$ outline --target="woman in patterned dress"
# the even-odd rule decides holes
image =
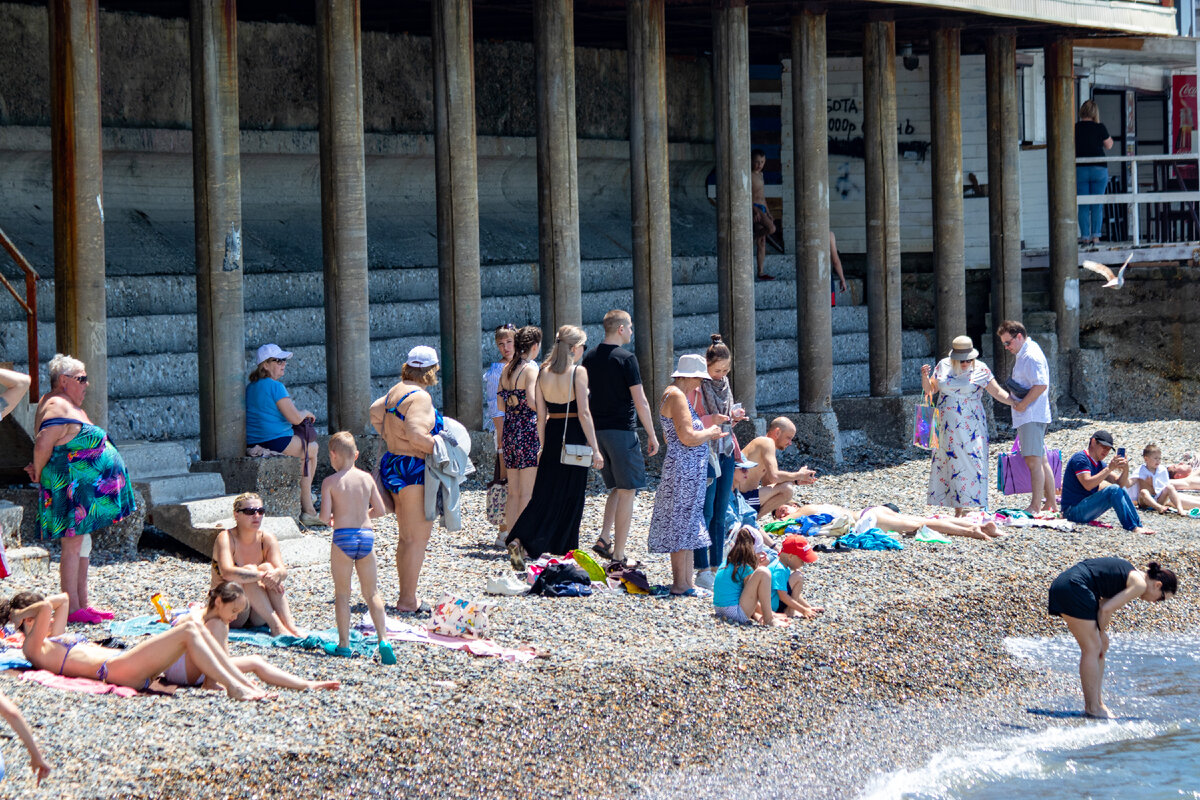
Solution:
[[[730,419],[726,415],[714,414],[710,418],[714,425],[704,428],[694,408],[694,400],[703,380],[709,376],[705,356],[689,354],[680,357],[671,384],[663,393],[660,405],[660,419],[667,447],[650,523],[648,546],[650,552],[671,554],[672,578],[671,595],[692,597],[698,593],[693,583],[693,550],[709,546],[710,542],[703,515],[708,461],[708,442],[730,435],[719,427]]]
[[[951,352],[932,369],[927,365],[922,365],[922,385],[927,394],[938,393],[937,406],[941,419],[938,431],[938,447],[932,451],[928,504],[953,508],[956,516],[962,516],[966,507],[978,507],[986,511],[988,506],[987,495],[988,427],[982,396],[985,391],[1000,402],[1011,406],[1013,399],[998,383],[989,368],[977,359],[978,353],[969,337],[961,336],[953,339]]]
[[[91,544],[90,535],[135,512],[136,502],[123,460],[102,429],[93,425],[81,406],[87,391],[86,369],[82,361],[57,353],[48,366],[52,391],[40,400],[36,418],[37,429],[30,475],[40,486],[38,514],[43,536],[61,540],[60,583],[69,600],[68,621],[95,624],[112,617],[112,613],[89,607],[87,595],[87,575]]]
[[[514,337],[514,357],[502,374],[497,393],[497,402],[504,414],[502,427],[501,452],[508,476],[508,496],[505,507],[505,530],[510,530],[530,500],[538,466],[538,454],[541,446],[538,434],[537,401],[538,369],[536,362],[540,350],[542,334],[540,329],[534,326],[523,326]]]

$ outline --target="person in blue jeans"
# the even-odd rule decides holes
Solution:
[[[1092,99],[1082,103],[1075,129],[1076,158],[1104,157],[1113,144],[1113,140],[1106,127],[1101,123],[1098,106]],[[1104,164],[1085,164],[1076,166],[1077,195],[1101,195],[1105,193],[1109,177],[1108,167]],[[1098,244],[1102,232],[1103,204],[1079,205],[1078,213],[1081,244]]]
[[[1113,448],[1113,437],[1107,430],[1098,430],[1090,438],[1087,449],[1073,455],[1064,469],[1061,504],[1064,517],[1072,522],[1081,524],[1093,521],[1110,509],[1114,510],[1123,528],[1137,533],[1152,534],[1155,532],[1142,527],[1139,515],[1126,490],[1130,484],[1128,461],[1123,455],[1114,456],[1107,466],[1102,460]]]

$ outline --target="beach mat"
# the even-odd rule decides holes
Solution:
[[[320,631],[312,631],[302,637],[288,635],[272,636],[266,627],[229,629],[229,641],[260,647],[288,647],[328,652],[339,643],[336,627]],[[107,623],[113,636],[126,637],[157,634],[170,629],[169,625],[162,623],[156,615],[148,615],[127,620]],[[356,655],[371,656],[375,653],[375,641],[366,639],[359,631],[350,630],[350,648]]]

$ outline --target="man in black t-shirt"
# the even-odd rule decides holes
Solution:
[[[633,328],[630,314],[620,309],[608,312],[603,321],[605,336],[603,341],[584,355],[581,363],[588,375],[590,408],[598,446],[604,459],[601,474],[609,491],[602,530],[593,548],[597,553],[616,561],[625,561],[625,548],[631,524],[636,491],[646,486],[644,459],[640,450],[636,426],[639,418],[648,435],[647,455],[653,456],[659,449],[635,354],[624,348],[632,340]]]

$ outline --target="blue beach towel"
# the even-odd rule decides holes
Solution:
[[[336,627],[321,631],[314,631],[301,638],[289,635],[271,636],[267,627],[235,629],[229,630],[229,640],[257,647],[292,647],[332,652],[332,648],[337,646],[338,636]],[[161,622],[155,614],[122,621],[114,621],[107,624],[113,636],[126,637],[157,634],[169,630],[170,626]],[[359,655],[373,656],[377,640],[373,637],[369,640],[356,630],[350,630],[350,649]]]
[[[903,550],[903,545],[894,538],[886,534],[880,528],[872,528],[861,533],[846,534],[838,539],[837,543],[853,549],[874,550]]]

